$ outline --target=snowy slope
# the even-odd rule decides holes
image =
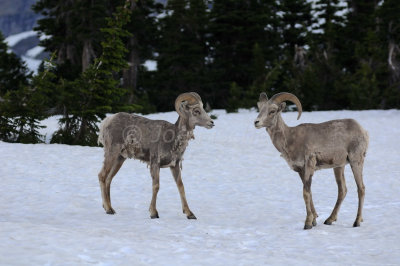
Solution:
[[[10,48],[13,52],[19,44],[31,38],[35,38],[35,41],[33,41],[33,44],[29,43],[30,45],[18,53],[17,53],[21,58],[25,62],[28,69],[36,73],[42,61],[42,54],[44,51],[44,47],[38,46],[31,47],[31,45],[36,45],[39,41],[39,38],[37,38],[37,32],[32,30],[30,31],[22,32],[17,34],[11,35],[6,38],[5,41]],[[46,36],[42,36],[40,39],[47,38]]]
[[[34,31],[25,31],[27,32],[22,32],[17,34],[11,35],[6,38],[5,41],[6,42],[8,46],[12,47],[14,46],[21,41],[30,37],[36,36],[38,34]]]
[[[112,202],[117,215],[106,215],[102,207],[97,175],[102,163],[103,153],[101,148],[46,144],[30,145],[0,143],[0,200],[0,265],[239,265],[400,265],[400,164],[400,110],[382,111],[304,112],[300,122],[317,122],[337,118],[356,118],[370,133],[370,145],[364,169],[366,192],[363,224],[358,228],[352,227],[356,214],[358,200],[355,183],[349,167],[345,167],[348,193],[339,213],[338,221],[331,226],[324,225],[323,221],[328,217],[336,201],[337,189],[332,169],[318,171],[313,178],[313,198],[319,216],[318,225],[311,230],[303,230],[305,215],[301,181],[295,172],[291,171],[273,146],[265,130],[256,130],[253,125],[256,111],[242,111],[237,114],[225,114],[221,110],[214,129],[195,128],[196,139],[190,142],[183,164],[183,176],[188,202],[199,220],[187,220],[182,213],[178,191],[168,169],[161,170],[161,187],[157,201],[160,219],[150,220],[148,211],[151,195],[151,179],[146,165],[134,160],[127,160],[114,180],[111,188]],[[174,113],[160,113],[148,117],[174,121],[178,115]],[[297,125],[296,113],[285,113],[284,118],[290,126]],[[55,121],[48,120],[52,125],[48,130],[53,131]]]

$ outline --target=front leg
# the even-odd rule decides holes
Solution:
[[[180,163],[178,162],[172,167],[170,167],[171,171],[179,191],[182,205],[183,212],[185,213],[188,219],[197,219],[195,215],[193,214],[189,208],[186,198],[184,187],[182,180],[181,175]]]
[[[311,176],[309,176],[309,177],[302,180],[303,182],[303,197],[305,202],[307,215],[306,218],[305,222],[304,229],[311,229],[313,226],[314,218],[315,220],[311,205],[312,198],[311,197]]]
[[[310,155],[306,160],[306,162],[304,168],[299,173],[303,183],[303,197],[305,202],[307,215],[306,218],[305,222],[304,229],[310,229],[314,226],[316,226],[316,222],[317,214],[315,210],[312,198],[311,188],[312,178],[314,171],[316,163],[316,159],[314,155]]]
[[[158,212],[156,208],[156,204],[157,194],[159,190],[159,180],[160,166],[157,164],[151,164],[150,169],[152,180],[152,198],[149,210],[151,219],[158,218],[159,218]]]
[[[315,209],[312,198],[311,185],[312,181],[312,177],[314,173],[316,165],[316,155],[312,154],[307,157],[306,157],[304,169],[301,171],[299,173],[303,183],[303,197],[305,202],[307,215],[305,222],[304,230],[305,229],[311,229],[312,227],[317,225],[316,220],[318,216]]]

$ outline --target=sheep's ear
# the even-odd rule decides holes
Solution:
[[[186,108],[185,107],[187,102],[186,101],[182,101],[179,105],[179,108],[180,112],[184,112]]]
[[[286,106],[286,104],[287,103],[283,102],[279,104],[279,111],[281,111],[285,110]]]
[[[262,92],[259,97],[259,101],[261,102],[266,101],[268,101],[268,98],[266,93],[264,92]]]
[[[181,102],[180,110],[184,112],[187,112],[190,108],[190,104],[186,101],[182,101],[184,102]]]

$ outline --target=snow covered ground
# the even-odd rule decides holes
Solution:
[[[314,202],[319,216],[318,225],[311,230],[303,230],[305,211],[300,178],[287,165],[273,146],[265,130],[256,130],[253,125],[257,112],[245,110],[233,115],[216,110],[218,117],[214,129],[195,128],[196,139],[190,142],[183,163],[183,177],[189,205],[199,220],[187,220],[182,213],[178,191],[168,169],[161,170],[161,186],[157,203],[160,219],[150,220],[148,211],[151,195],[151,179],[146,165],[134,160],[127,160],[114,179],[111,190],[112,202],[117,215],[106,215],[102,207],[97,175],[102,163],[103,153],[101,148],[46,144],[26,145],[0,142],[0,210],[0,265],[263,265],[400,265],[400,110],[372,111],[305,112],[299,122],[317,122],[339,118],[356,118],[370,133],[370,145],[364,169],[366,192],[363,224],[358,228],[352,227],[356,214],[358,201],[356,187],[350,167],[345,167],[348,193],[339,213],[338,221],[331,226],[324,225],[323,221],[329,216],[337,198],[337,189],[332,169],[318,171],[314,176],[312,189]],[[149,115],[148,117],[175,121],[177,114],[172,112]],[[295,113],[284,113],[284,118],[290,126],[298,124]],[[50,125],[47,130],[50,134],[57,124],[53,118],[45,122]]]

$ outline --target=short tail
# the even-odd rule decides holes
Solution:
[[[101,123],[99,129],[98,144],[102,144],[104,147],[104,136],[106,128],[109,124],[113,116],[113,115],[106,117]]]

